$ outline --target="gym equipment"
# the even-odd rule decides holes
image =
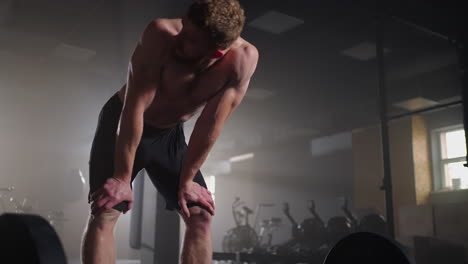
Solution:
[[[262,220],[262,221],[260,225],[260,230],[258,235],[259,239],[259,246],[262,248],[268,248],[272,246],[272,241],[274,232],[276,232],[281,225],[282,223],[281,218],[272,217],[267,219]]]
[[[0,215],[0,247],[2,250],[1,259],[2,263],[40,264],[66,264],[67,260],[61,243],[55,231],[49,223],[43,218],[37,215],[17,214],[8,214]]]
[[[16,198],[13,194],[14,190],[15,190],[15,186],[11,185],[5,188],[0,188],[0,201],[1,209],[0,213],[14,212],[15,213],[25,213],[30,214],[37,210],[37,201],[31,199],[25,196],[21,201]]]
[[[366,215],[360,219],[354,216],[350,210],[348,204],[348,199],[349,198],[345,197],[343,205],[341,208],[350,226],[350,232],[348,233],[355,232],[369,232],[384,235],[390,235],[387,222],[384,216],[380,214],[375,213]],[[338,221],[337,219],[333,221]]]
[[[63,226],[64,222],[69,220],[65,216],[63,211],[51,209],[41,210],[38,209],[38,201],[27,197],[18,200],[14,194],[15,190],[15,186],[11,185],[7,187],[0,187],[0,214],[7,213],[26,214],[39,215],[43,217],[48,220],[49,224],[59,233],[63,230]]]
[[[290,211],[289,202],[288,204],[287,202],[283,204],[283,212],[286,216],[290,222],[292,226],[291,231],[293,240],[294,239],[298,239],[298,238],[300,234],[300,228],[295,219],[291,216]]]
[[[331,247],[337,243],[338,241],[351,233],[351,225],[349,221],[346,217],[342,216],[334,216],[336,217],[331,217],[327,222],[327,228],[326,226],[327,231],[328,245]]]
[[[321,225],[324,226],[325,224],[324,222],[318,213],[317,214],[315,202],[314,200],[309,200],[308,202],[308,206],[309,212],[313,215],[315,220]]]
[[[299,225],[291,215],[289,209],[289,204],[284,202],[283,207],[283,212],[287,217],[290,221],[292,225],[292,231],[293,239],[304,246],[308,248],[317,248],[321,246],[325,241],[325,237],[326,233],[323,221],[316,211],[314,201],[309,201],[308,208],[314,217],[304,219]]]
[[[315,205],[314,201],[309,201],[308,206],[308,210],[312,213],[313,217],[304,219],[300,224],[297,224],[296,220],[291,216],[288,203],[283,203],[283,212],[292,224],[292,238],[284,243],[273,248],[274,253],[279,255],[298,256],[313,256],[320,255],[323,247],[326,246],[327,234],[323,221],[316,211]]]
[[[351,230],[354,231],[357,229],[359,220],[356,218],[350,210],[349,207],[348,199],[346,196],[344,199],[344,202],[341,208],[349,222],[351,226]]]
[[[253,212],[253,210],[244,205],[240,211],[236,209],[245,202],[241,202],[239,197],[236,197],[232,205],[232,212],[236,226],[236,227],[229,229],[223,239],[222,246],[224,252],[232,253],[237,252],[243,252],[250,251],[258,245],[259,240],[256,232],[253,227],[249,223],[249,217]],[[244,220],[244,223],[241,221]]]
[[[410,252],[397,242],[386,237],[377,234],[366,232],[357,232],[346,237],[341,240],[331,249],[326,258],[324,264],[345,264],[350,263],[369,264],[373,264],[377,263],[382,264],[415,264],[414,259]]]
[[[388,235],[387,224],[383,216],[379,214],[371,214],[364,216],[360,221],[358,226],[358,230],[362,232],[369,232],[382,235]]]
[[[313,216],[313,218],[308,218],[303,220],[301,224],[302,233],[303,237],[302,243],[311,250],[315,250],[326,244],[327,240],[327,233],[326,229],[325,224],[321,217],[316,210],[316,206],[314,200],[310,200],[308,203],[308,207],[309,211]]]
[[[13,191],[15,188],[15,187],[11,185],[7,187],[0,187],[0,207],[1,211],[0,212],[5,212],[7,211],[7,207],[6,206],[10,201],[10,196]]]

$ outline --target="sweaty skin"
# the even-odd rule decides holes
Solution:
[[[159,128],[172,127],[193,117],[197,112],[202,111],[196,123],[184,155],[177,196],[182,210],[177,211],[183,218],[186,228],[180,262],[184,264],[200,264],[211,263],[213,253],[211,226],[215,208],[211,193],[193,180],[219,135],[226,120],[242,100],[257,65],[258,52],[255,47],[240,37],[229,47],[223,50],[216,49],[203,32],[192,24],[185,17],[181,19],[155,19],[147,26],[132,55],[128,69],[127,83],[118,93],[123,106],[116,140],[114,162],[114,175],[104,175],[107,179],[104,185],[91,195],[91,213],[83,236],[82,253],[83,264],[106,264],[115,263],[116,259],[114,230],[122,209],[117,210],[112,207],[127,200],[128,206],[124,213],[132,208],[133,196],[130,183],[136,150],[142,137],[144,123]],[[201,205],[187,208],[189,201]]]
[[[181,208],[178,212],[184,220],[186,228],[180,260],[182,264],[200,264],[211,263],[213,250],[212,241],[211,224],[214,213],[214,204],[209,191],[193,180],[219,135],[224,123],[243,98],[256,67],[258,59],[258,52],[255,47],[240,37],[229,47],[223,50],[216,49],[203,32],[192,24],[185,17],[181,19],[155,19],[147,26],[131,57],[126,84],[118,93],[123,105],[116,141],[114,161],[114,175],[104,175],[107,179],[104,185],[91,195],[91,214],[83,236],[82,253],[83,264],[110,264],[116,262],[116,254],[114,230],[121,211],[112,207],[126,200],[128,205],[124,213],[132,208],[133,196],[130,183],[136,150],[142,137],[144,123],[159,128],[172,127],[193,117],[197,112],[202,111],[195,125],[184,156],[177,194]],[[187,208],[189,201],[201,205]]]
[[[93,195],[93,200],[100,200],[92,207],[95,213],[108,209],[120,202],[126,200],[130,202],[128,210],[132,208],[133,196],[129,187],[136,150],[143,132],[143,123],[160,128],[172,127],[179,123],[187,121],[198,112],[203,110],[196,123],[189,142],[180,177],[179,201],[186,218],[190,216],[186,203],[191,201],[198,202],[205,206],[210,213],[214,215],[214,204],[208,192],[196,187],[191,184],[196,173],[202,165],[219,135],[226,120],[243,99],[258,61],[258,51],[253,45],[239,37],[227,50],[222,58],[208,57],[201,60],[193,61],[185,59],[183,46],[176,37],[183,29],[183,21],[179,19],[156,19],[148,25],[133,54],[129,65],[127,83],[119,91],[119,97],[124,102],[117,139],[115,155],[113,182],[107,182],[103,189],[107,189],[107,197],[101,189]]]
[[[203,72],[197,74],[197,70],[194,65],[187,64],[177,58],[174,50],[175,42],[174,37],[178,34],[182,27],[180,19],[158,19],[155,24],[163,29],[152,29],[155,31],[164,31],[162,32],[153,32],[156,34],[161,34],[161,40],[167,43],[160,48],[165,50],[161,52],[149,50],[144,50],[141,52],[150,56],[155,53],[154,64],[148,64],[147,62],[151,58],[134,56],[133,64],[146,65],[148,74],[155,74],[154,78],[148,78],[150,82],[154,82],[154,84],[150,84],[157,94],[144,113],[144,121],[149,124],[158,128],[171,127],[177,124],[188,120],[202,109],[209,100],[212,97],[228,83],[236,74],[233,63],[233,56],[242,56],[246,49],[256,49],[241,37],[237,40],[227,54],[220,60],[211,62],[211,65],[207,65],[201,66]],[[123,102],[127,86],[125,84],[119,91],[119,96]],[[135,83],[140,82],[136,79]],[[159,71],[160,77],[157,76]]]

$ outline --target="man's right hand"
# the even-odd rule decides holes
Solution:
[[[91,195],[92,204],[91,205],[92,215],[99,215],[102,211],[107,210],[112,208],[116,205],[124,201],[128,201],[128,208],[123,212],[125,213],[131,209],[133,204],[133,195],[130,183],[114,177],[107,179],[106,183],[102,187],[96,191]]]

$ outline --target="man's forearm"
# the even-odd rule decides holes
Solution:
[[[185,156],[181,172],[180,179],[180,185],[192,182],[196,174],[206,159],[221,131],[221,125],[211,122],[207,122],[199,120],[201,122],[197,122],[192,133],[188,146],[187,152]]]
[[[114,177],[120,179],[124,181],[130,182],[136,151],[142,135],[143,129],[143,116],[136,118],[127,118],[125,111],[122,114],[120,129],[120,133],[117,135],[115,151],[114,158]]]

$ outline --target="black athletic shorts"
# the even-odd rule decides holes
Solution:
[[[187,149],[183,127],[182,123],[170,128],[156,128],[147,124],[144,124],[143,134],[136,152],[132,174],[132,182],[140,170],[145,169],[151,180],[158,191],[166,199],[166,209],[171,211],[175,209],[180,210],[178,199],[178,188],[183,159]],[[105,183],[107,179],[113,176],[114,166],[114,155],[117,129],[123,105],[117,93],[107,101],[100,113],[97,127],[91,149],[89,165],[89,175],[90,191],[88,195],[88,203],[90,203],[90,197],[93,192],[97,190]],[[200,171],[199,170],[193,180],[203,187],[208,188]],[[112,208],[122,211],[127,209],[128,202],[122,202]],[[187,203],[188,208],[200,204],[194,203]]]

